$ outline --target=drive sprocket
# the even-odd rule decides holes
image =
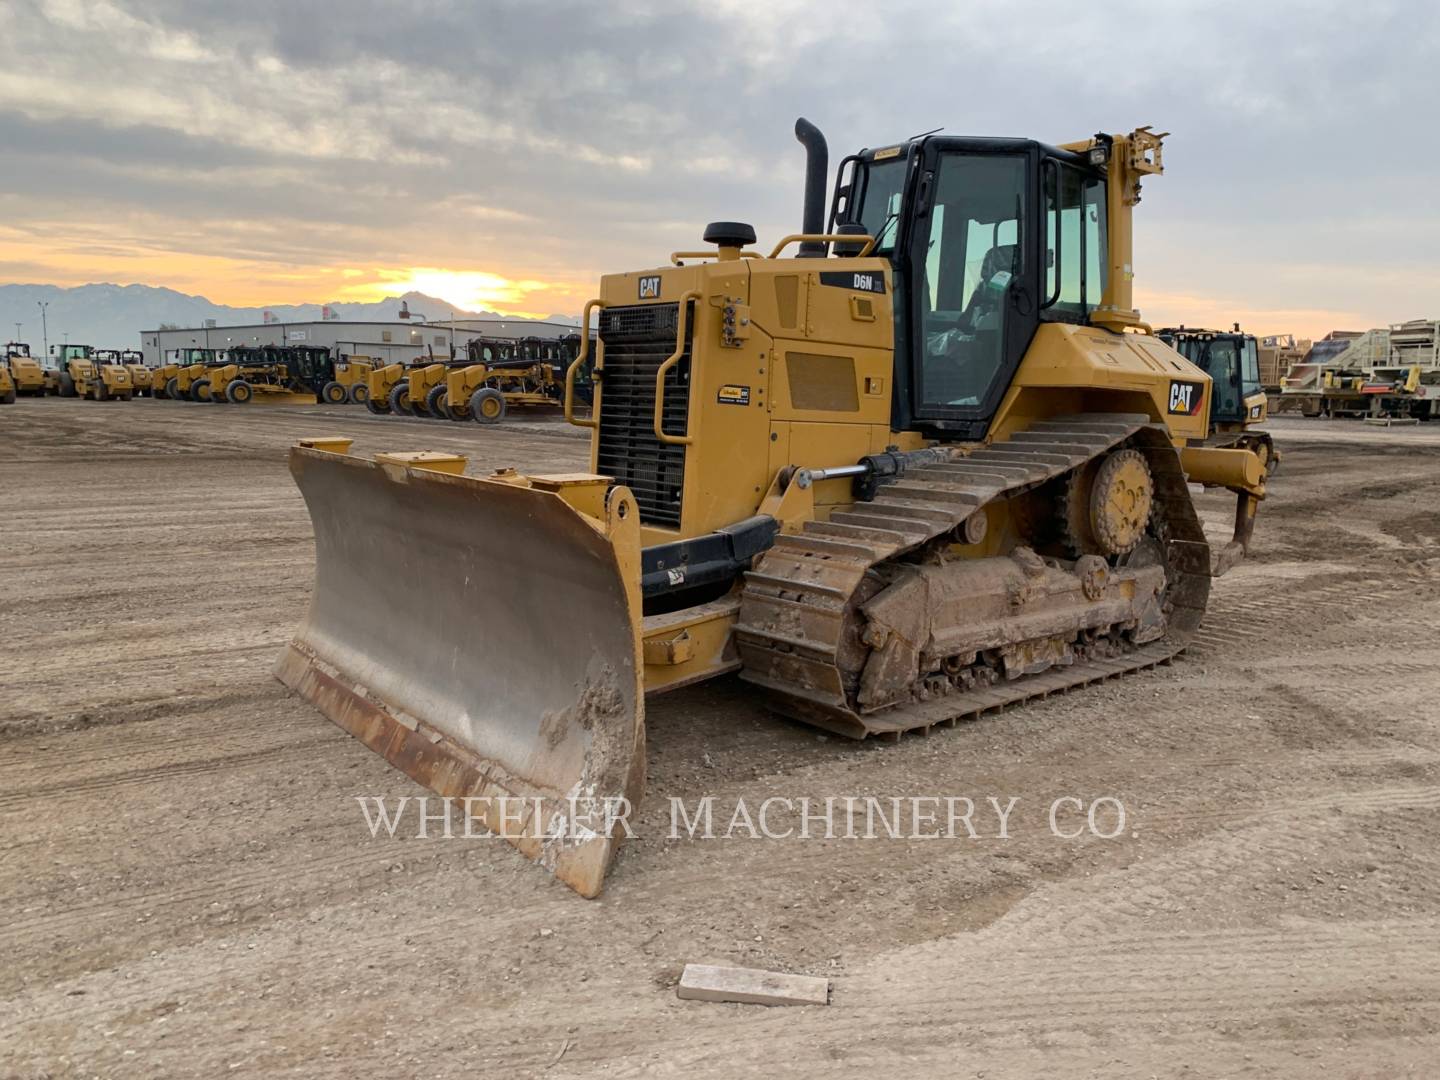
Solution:
[[[1111,454],[1102,461],[1091,484],[1089,503],[1091,532],[1103,553],[1112,556],[1125,554],[1132,550],[1145,534],[1154,506],[1154,482],[1144,456],[1136,449],[1124,449]]]

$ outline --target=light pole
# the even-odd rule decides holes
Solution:
[[[42,347],[43,351],[42,355],[48,357],[49,353],[48,346],[48,326],[47,317],[48,301],[36,301],[42,313],[42,328],[43,342]]]
[[[23,323],[17,321],[14,325],[16,329],[16,336],[15,340],[18,342],[21,336]]]

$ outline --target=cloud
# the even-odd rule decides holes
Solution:
[[[7,147],[0,260],[64,272],[164,274],[164,265],[292,290],[275,299],[308,299],[345,266],[401,273],[428,266],[521,282],[586,283],[607,270],[648,266],[696,242],[707,220],[745,219],[770,239],[797,227],[803,162],[790,126],[803,113],[827,130],[834,155],[945,125],[950,132],[1027,135],[1054,141],[1150,122],[1170,131],[1166,175],[1149,183],[1136,220],[1139,292],[1204,307],[1314,321],[1339,312],[1373,324],[1426,314],[1438,281],[1432,271],[1440,147],[1423,137],[1440,85],[1434,66],[1415,61],[1440,47],[1440,13],[1422,2],[1118,2],[1096,9],[1039,0],[972,0],[964,5],[650,0],[640,3],[341,0],[14,0],[0,9],[0,143]]]

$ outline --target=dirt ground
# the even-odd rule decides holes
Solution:
[[[583,901],[498,840],[370,836],[356,796],[418,796],[422,790],[286,691],[269,669],[302,614],[313,567],[309,519],[285,468],[285,447],[300,435],[351,433],[357,449],[467,449],[474,471],[508,463],[543,472],[584,466],[586,442],[563,424],[530,421],[494,428],[372,417],[358,411],[23,399],[0,414],[0,1076],[587,1076],[1434,1077],[1440,1065],[1440,425],[1382,430],[1341,422],[1282,420],[1271,425],[1287,456],[1258,524],[1254,557],[1217,584],[1200,642],[1173,665],[896,744],[852,744],[774,717],[733,678],[676,693],[649,706],[649,794],[600,900]],[[777,796],[969,796],[978,839],[670,840],[670,797],[725,806]],[[831,1006],[787,1009],[678,1001],[673,987],[684,962],[726,963],[826,975],[834,981]],[[1048,812],[1063,797],[1121,800],[1127,828],[1116,838],[1054,836]],[[1001,840],[986,798],[1018,799]],[[1223,527],[1229,505],[1205,496],[1207,523]],[[1086,820],[1062,803],[1062,832]]]

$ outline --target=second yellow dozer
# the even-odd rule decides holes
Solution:
[[[581,325],[599,311],[593,411],[582,418],[567,392],[566,418],[591,428],[589,473],[461,475],[453,457],[422,452],[351,456],[346,438],[301,442],[289,460],[314,522],[317,567],[309,611],[275,669],[279,678],[410,776],[448,798],[584,896],[597,894],[645,784],[645,697],[734,671],[777,711],[849,738],[896,737],[1170,661],[1196,634],[1211,590],[1212,556],[1186,481],[1227,486],[1247,505],[1265,495],[1264,462],[1246,449],[1208,447],[1210,377],[1150,332],[1133,308],[1131,223],[1142,176],[1161,172],[1162,136],[1147,129],[1053,147],[1033,140],[928,135],[846,157],[825,224],[826,151],[820,132],[802,119],[795,130],[808,152],[803,230],[761,254],[749,225],[722,221],[704,230],[712,252],[675,252],[668,265],[606,276]],[[566,372],[571,389],[588,347]]]

